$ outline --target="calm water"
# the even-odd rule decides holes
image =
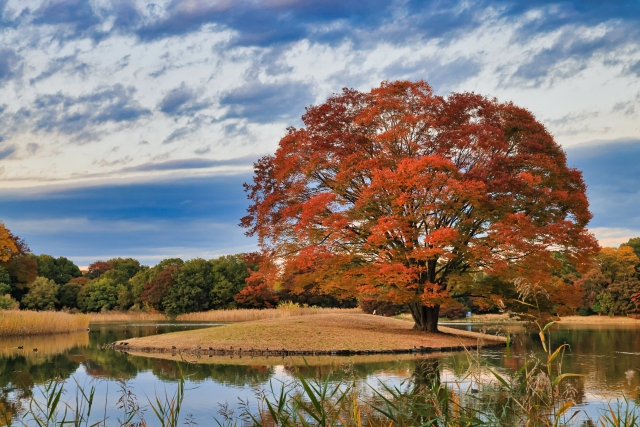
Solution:
[[[187,391],[182,414],[192,416],[199,426],[212,425],[222,403],[228,402],[231,408],[237,407],[239,399],[254,402],[257,391],[292,381],[297,371],[304,375],[349,380],[355,376],[361,381],[375,386],[380,382],[400,384],[428,365],[439,369],[442,381],[456,381],[463,378],[469,367],[469,360],[463,352],[433,355],[428,358],[417,356],[376,356],[307,358],[311,370],[296,371],[291,365],[303,361],[279,358],[207,358],[179,361],[169,355],[164,359],[138,357],[100,348],[104,344],[127,338],[208,326],[212,324],[155,323],[151,324],[127,324],[91,325],[91,331],[42,337],[0,339],[0,415],[5,410],[18,420],[33,396],[40,398],[42,385],[51,378],[65,379],[66,401],[73,402],[76,392],[76,381],[85,388],[96,386],[96,401],[100,403],[100,417],[106,412],[114,426],[120,413],[116,405],[120,394],[118,380],[125,380],[146,411],[146,421],[153,421],[147,402],[156,395],[173,394],[181,371],[187,378]],[[553,348],[563,343],[571,344],[563,363],[563,372],[585,374],[570,381],[576,392],[575,399],[586,413],[596,417],[603,404],[624,395],[631,400],[637,401],[640,382],[640,328],[625,325],[607,326],[575,326],[556,327],[551,336]],[[510,329],[515,343],[508,353],[505,349],[483,350],[479,356],[497,369],[518,370],[533,353],[541,354],[540,340],[536,333],[528,332],[518,325],[483,326],[457,324],[459,328],[474,330],[490,328],[488,332]]]

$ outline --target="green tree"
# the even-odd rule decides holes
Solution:
[[[78,294],[78,305],[80,309],[86,312],[91,311],[99,311],[103,309],[111,310],[115,308],[124,309],[128,308],[132,302],[132,297],[130,297],[129,279],[127,273],[115,269],[107,271],[97,279],[87,284]]]
[[[592,306],[592,310],[597,313],[602,314],[606,314],[610,316],[614,316],[614,311],[615,303],[614,299],[610,293],[600,293],[596,298],[596,303]]]
[[[583,308],[589,307],[594,311],[601,314],[605,313],[610,315],[619,314],[625,315],[638,310],[636,297],[640,292],[640,281],[637,275],[637,269],[640,264],[640,260],[636,255],[632,248],[627,245],[623,245],[618,248],[604,248],[595,256],[593,266],[575,283],[584,290]]]
[[[10,294],[8,294],[0,296],[0,310],[8,310],[10,309],[17,308],[19,305],[16,300],[13,299]]]
[[[11,282],[11,278],[9,272],[4,268],[0,266],[0,283],[10,284]]]
[[[82,277],[79,277],[72,279],[67,283],[61,286],[59,292],[58,298],[60,307],[73,308],[78,308],[78,296],[81,290],[89,281],[89,279]]]
[[[43,310],[51,310],[55,309],[58,302],[57,296],[59,291],[59,285],[55,283],[55,281],[39,276],[34,282],[30,284],[28,293],[23,297],[21,302],[24,307],[28,309]]]
[[[175,285],[175,278],[177,271],[183,266],[179,265],[170,265],[165,267],[151,280],[145,283],[145,286],[142,295],[145,305],[159,311],[164,311],[164,307],[163,303],[169,288]]]
[[[11,287],[9,284],[3,283],[0,282],[0,295],[5,295],[10,293]]]
[[[231,308],[235,307],[236,303],[233,298],[236,294],[246,287],[246,280],[250,274],[249,269],[250,267],[245,260],[244,254],[231,255],[220,257],[209,262],[211,263],[212,287],[210,292],[211,308],[215,309],[222,308]]]
[[[139,261],[132,258],[122,258],[118,257],[109,260],[106,262],[112,265],[113,269],[121,271],[127,274],[128,278],[132,278],[140,271],[148,269],[148,267],[141,265]]]
[[[44,254],[39,255],[29,255],[36,262],[38,271],[38,276],[47,278],[54,281],[60,285],[68,283],[71,279],[82,276],[80,269],[70,260],[65,257],[61,257],[55,258],[50,255]]]
[[[15,257],[4,263],[0,264],[5,271],[9,273],[10,279],[8,283],[12,286],[11,294],[14,299],[19,300],[28,292],[28,284],[32,283],[38,276],[37,265],[36,261],[27,254],[23,254]]]
[[[177,258],[173,258],[169,259],[165,259],[152,268],[145,268],[139,271],[135,276],[130,279],[131,288],[134,304],[137,304],[142,307],[146,301],[144,301],[143,294],[145,287],[149,288],[156,278],[158,274],[168,267],[171,266],[180,266],[184,264],[184,260]],[[163,293],[159,303],[165,295]]]
[[[0,310],[5,310],[13,308],[18,304],[10,295],[11,287],[9,284],[0,282]]]
[[[180,314],[206,310],[210,307],[209,295],[212,287],[211,268],[211,263],[203,259],[198,258],[185,262],[183,266],[175,273],[174,278],[175,282],[168,288],[166,296],[163,299],[163,305],[168,316],[174,317]]]
[[[640,237],[633,237],[635,238],[630,238],[627,242],[621,245],[622,246],[627,246],[632,248],[636,255],[640,258]]]

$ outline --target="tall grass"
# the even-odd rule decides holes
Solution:
[[[106,311],[108,312],[89,313],[90,323],[106,323],[115,322],[138,321],[163,321],[168,319],[164,314],[160,313],[133,312],[113,311]]]
[[[177,316],[176,320],[183,321],[224,322],[243,322],[257,320],[283,318],[287,317],[320,314],[332,314],[359,313],[363,312],[358,308],[350,309],[331,308],[309,307],[286,303],[280,305],[275,309],[242,309],[214,310],[203,312],[197,312],[185,314]],[[105,313],[93,313],[89,314],[91,323],[101,323],[131,321],[158,321],[169,320],[164,314],[156,313],[147,313],[107,312]]]
[[[586,427],[637,427],[640,423],[640,410],[631,402],[624,399],[609,403],[594,420],[586,416],[579,417],[569,398],[554,394],[560,390],[558,385],[564,377],[552,374],[553,384],[541,385],[539,373],[546,371],[547,366],[525,369],[507,376],[495,373],[486,366],[476,366],[464,380],[471,380],[471,384],[455,383],[444,384],[440,382],[437,366],[426,363],[417,369],[412,380],[395,386],[381,383],[379,388],[359,386],[357,377],[347,381],[333,381],[330,375],[323,379],[308,379],[299,374],[294,382],[258,391],[254,406],[248,401],[241,401],[238,414],[220,401],[218,415],[206,424],[222,427],[252,426],[257,427],[458,427],[558,427],[563,426]],[[75,404],[64,400],[64,382],[53,379],[40,388],[40,399],[32,398],[27,410],[20,418],[4,414],[4,421],[8,427],[16,420],[27,426],[49,427],[60,426],[176,427],[180,425],[196,425],[191,415],[183,416],[185,392],[185,380],[182,372],[175,393],[147,397],[148,405],[147,417],[125,381],[120,380],[120,397],[116,405],[121,412],[117,420],[109,419],[99,411],[103,404],[95,400],[95,386],[85,391],[77,382]],[[497,381],[477,383],[473,377],[476,368],[491,372]]]
[[[42,311],[34,311],[4,310],[0,312],[0,336],[18,336],[69,332],[87,329],[89,324],[90,316],[85,314],[69,314],[64,312]]]

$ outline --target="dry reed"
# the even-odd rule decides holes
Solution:
[[[227,322],[241,322],[257,320],[283,318],[287,317],[320,314],[357,313],[363,312],[359,308],[349,309],[331,308],[305,307],[293,305],[288,306],[282,306],[277,309],[246,309],[214,310],[203,312],[199,312],[184,314],[177,317],[176,320],[181,321]],[[123,312],[108,312],[104,313],[90,313],[91,323],[101,323],[131,321],[158,321],[167,320],[166,315],[159,313],[149,313],[139,312],[135,313]]]
[[[241,322],[268,319],[274,319],[298,316],[321,314],[334,314],[357,313],[363,313],[360,309],[321,308],[317,307],[301,307],[292,306],[285,308],[256,310],[256,309],[215,310],[204,312],[191,313],[178,316],[177,320],[186,321],[236,322]]]
[[[90,313],[90,323],[128,322],[131,321],[163,321],[168,319],[164,314],[160,313],[132,312],[110,311],[105,312],[95,313]]]
[[[45,334],[67,332],[82,330],[87,330],[89,323],[89,315],[83,314],[71,314],[63,312],[43,311],[29,311],[7,310],[5,311],[0,311],[0,336],[16,336]]]

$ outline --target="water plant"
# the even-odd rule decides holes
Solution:
[[[238,413],[226,403],[221,404],[216,418],[210,421],[221,427],[253,426],[258,427],[292,427],[431,426],[435,427],[480,426],[500,427],[504,426],[545,427],[575,426],[628,427],[640,425],[640,412],[633,402],[623,399],[608,404],[594,420],[574,405],[572,378],[578,375],[562,371],[562,360],[569,349],[566,343],[551,349],[549,338],[553,322],[539,327],[540,344],[544,352],[540,356],[530,355],[516,371],[494,368],[478,350],[467,352],[466,372],[454,381],[443,381],[438,359],[418,358],[411,378],[397,384],[389,383],[367,384],[350,369],[344,380],[335,380],[330,374],[322,378],[309,374],[314,371],[309,365],[295,370],[294,379],[289,382],[271,381],[267,390],[258,390],[255,399],[240,402]],[[86,388],[76,382],[75,402],[64,402],[64,382],[58,379],[49,381],[41,388],[39,398],[33,398],[21,421],[23,425],[42,427],[70,425],[80,427],[116,426],[125,427],[176,427],[181,424],[194,425],[196,420],[182,414],[185,400],[185,378],[180,369],[176,393],[157,394],[147,400],[152,419],[145,419],[145,408],[141,408],[135,395],[124,380],[118,381],[121,396],[116,405],[121,412],[117,419],[107,419],[107,413],[96,415],[95,386]],[[6,424],[10,425],[15,419],[5,414]]]
[[[0,336],[18,336],[68,332],[82,330],[86,330],[89,325],[89,315],[83,314],[71,314],[63,312],[45,311],[7,310],[0,310]]]

